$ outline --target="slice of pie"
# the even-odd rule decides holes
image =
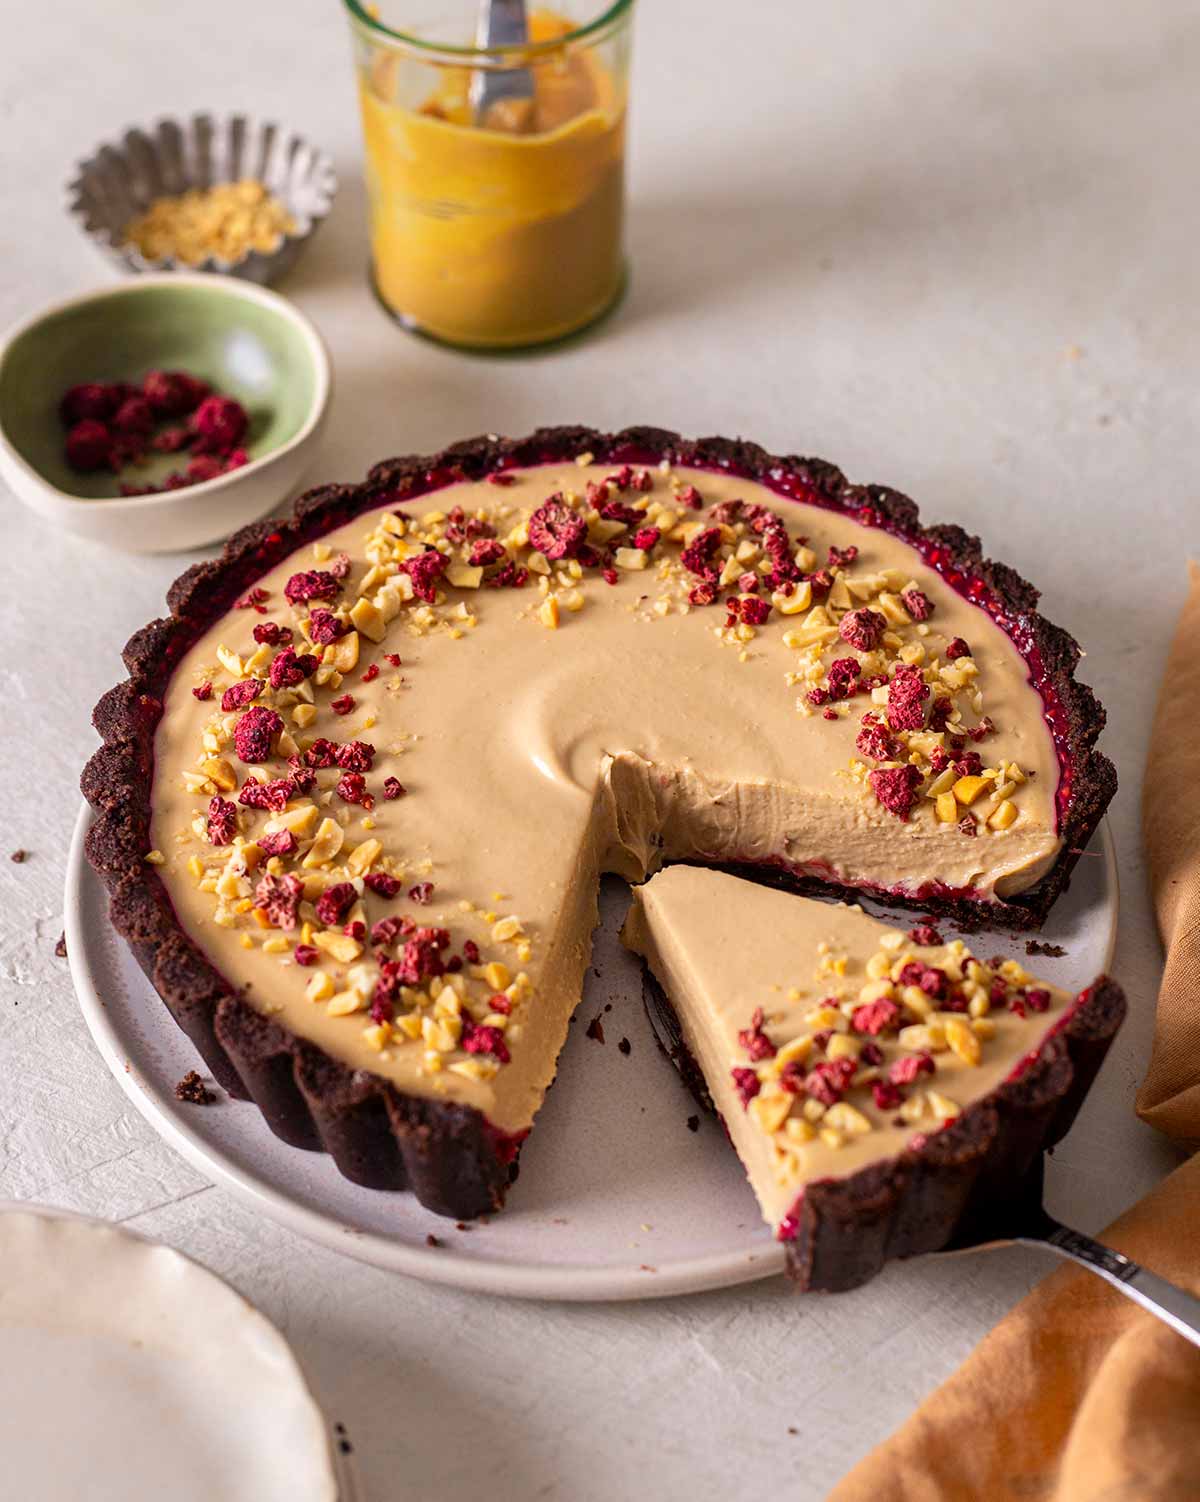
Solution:
[[[330,1151],[350,1178],[377,1187],[411,1186],[428,1207],[461,1218],[495,1207],[551,1078],[586,964],[601,872],[639,880],[673,860],[749,867],[795,886],[880,893],[968,925],[1037,926],[1115,790],[1111,764],[1093,748],[1104,714],[1073,675],[1079,648],[1035,612],[1036,593],[957,528],[921,529],[912,503],[888,490],[850,486],[833,467],[714,439],[693,444],[657,430],[554,429],[521,441],[475,440],[432,458],[385,462],[360,486],[327,486],[302,497],[291,520],[245,528],[215,562],[195,565],[169,591],[170,616],[139,631],[124,652],[130,678],[100,701],[95,721],[105,741],[82,779],[98,814],[87,852],[112,891],[112,918],[224,1086],[252,1097],[287,1141]]]
[[[1124,1013],[1123,995],[1106,976],[1077,996],[1030,976],[1018,962],[980,960],[960,938],[947,943],[933,926],[890,927],[853,906],[817,902],[708,869],[677,865],[638,887],[621,937],[649,966],[649,997],[681,1070],[702,1102],[718,1112],[747,1172],[765,1219],[787,1247],[790,1272],[805,1287],[842,1290],[867,1280],[887,1258],[940,1249],[980,1205],[1020,1183],[1035,1153],[1065,1133]]]

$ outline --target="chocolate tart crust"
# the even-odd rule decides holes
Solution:
[[[585,427],[544,428],[521,440],[479,436],[429,456],[406,456],[378,463],[362,484],[316,486],[297,499],[290,518],[253,523],[233,535],[218,558],[190,566],[167,591],[168,616],[151,622],[132,636],[122,654],[129,677],[101,697],[92,720],[103,742],[82,773],[81,789],[97,813],[84,849],[109,891],[111,921],[218,1082],[233,1096],[255,1101],[274,1133],[293,1146],[328,1151],[347,1178],[375,1189],[413,1189],[424,1206],[462,1220],[497,1209],[515,1172],[519,1141],[502,1136],[474,1108],[407,1095],[368,1071],[353,1070],[267,1019],[216,970],[179,924],[164,885],[149,863],[154,740],[169,679],[182,657],[260,576],[291,554],[375,507],[404,504],[428,492],[504,468],[569,461],[586,451],[601,463],[695,466],[758,481],[779,494],[833,509],[907,540],[956,587],[965,587],[1013,639],[1057,715],[1054,731],[1070,786],[1059,812],[1064,849],[1036,887],[1002,903],[932,892],[903,899],[905,905],[944,916],[964,929],[1040,927],[1116,790],[1115,770],[1095,746],[1106,717],[1092,690],[1073,678],[1080,651],[1072,637],[1037,613],[1038,591],[1005,565],[985,560],[978,540],[955,526],[922,527],[913,501],[885,487],[853,485],[825,460],[772,456],[754,444],[720,438],[688,440],[663,429],[636,426],[610,435]],[[843,1243],[856,1267],[872,1263],[867,1239],[853,1251],[853,1237],[867,1237],[867,1222],[858,1211],[848,1217],[836,1186],[812,1186],[804,1210],[821,1228],[798,1236],[790,1256],[813,1264],[799,1280],[807,1287],[851,1286],[871,1272],[844,1283],[813,1257]],[[1017,1103],[982,1114],[962,1152],[982,1163],[996,1154],[983,1143],[1001,1140],[1024,1108]],[[940,1182],[962,1173],[951,1150],[970,1113],[942,1134],[925,1170]],[[853,892],[789,871],[736,867],[739,874],[844,896]],[[899,1184],[922,1181],[916,1166],[895,1169],[893,1196],[882,1181],[874,1194],[880,1206],[899,1197]]]

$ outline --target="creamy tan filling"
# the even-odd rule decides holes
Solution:
[[[713,871],[675,865],[638,888],[621,937],[644,958],[676,1009],[685,1043],[699,1064],[769,1224],[776,1227],[793,1207],[806,1182],[845,1175],[900,1152],[916,1135],[939,1127],[938,1107],[964,1109],[1002,1084],[1017,1064],[1056,1024],[1073,998],[1058,988],[1038,983],[1052,998],[1048,1010],[1021,1017],[999,1008],[987,1010],[978,1064],[969,1064],[939,1038],[933,1075],[922,1075],[905,1093],[910,1121],[899,1121],[898,1109],[879,1110],[867,1086],[849,1089],[845,1098],[870,1124],[860,1135],[838,1131],[841,1141],[832,1146],[820,1135],[821,1116],[813,1112],[814,1137],[793,1142],[784,1127],[767,1133],[735,1090],[732,1068],[752,1066],[738,1035],[750,1026],[756,1007],[764,1011],[764,1029],[777,1047],[818,1030],[808,1018],[826,998],[852,999],[873,982],[865,967],[890,929],[856,907],[808,900]],[[894,952],[939,968],[956,962],[955,952],[944,946],[919,946],[906,941]],[[878,1038],[888,1062],[906,1053],[904,1033]],[[805,1119],[803,1092],[790,1102],[789,1117]],[[918,1116],[913,1109],[932,1090],[935,1100]],[[907,1025],[923,1025],[914,1014],[904,1014]],[[838,974],[834,962],[845,957],[845,972]]]
[[[454,952],[468,939],[518,977],[505,1035],[512,1060],[484,1079],[456,1069],[463,1057],[393,1034],[382,1046],[363,1009],[331,1016],[327,999],[308,1000],[314,972],[294,963],[295,939],[261,928],[249,906],[255,875],[226,883],[240,902],[207,891],[231,852],[211,848],[195,823],[213,789],[203,785],[203,736],[221,721],[220,694],[236,677],[227,654],[253,655],[252,627],[267,619],[299,627],[309,610],[284,604],[284,583],[297,570],[324,567],[330,550],[349,554],[352,566],[341,603],[354,603],[365,573],[364,543],[383,513],[361,517],[265,576],[267,614],[234,610],[189,651],[172,679],[157,740],[153,832],[165,882],[184,927],[250,1001],[352,1066],[366,1068],[416,1093],[470,1102],[506,1131],[528,1127],[549,1083],[586,963],[599,872],[610,870],[639,881],[667,859],[693,856],[806,863],[857,884],[910,888],[931,879],[986,895],[1015,893],[1036,880],[1059,851],[1053,804],[1059,769],[1039,698],[1013,645],[986,615],[954,593],[904,543],[833,513],[784,501],[750,482],[698,472],[656,477],[652,501],[671,501],[673,484],[695,482],[707,505],[733,496],[770,506],[824,558],[829,545],[860,547],[855,574],[891,568],[916,581],[937,607],[927,626],[904,631],[934,656],[959,635],[971,644],[984,708],[998,729],[980,748],[987,763],[1018,762],[1026,777],[1015,798],[1016,821],[999,831],[981,821],[974,839],[936,818],[933,800],[921,797],[908,823],[895,818],[852,773],[856,734],[871,699],[859,695],[829,720],[806,703],[795,673],[804,656],[784,639],[800,618],[772,620],[745,640],[722,638],[723,608],[689,609],[677,566],[620,571],[614,588],[589,571],[577,582],[560,565],[550,576],[560,607],[558,628],[549,630],[537,575],[524,590],[445,587],[443,604],[406,604],[376,644],[363,635],[359,662],[336,689],[356,701],[349,716],[331,712],[332,688],[317,688],[311,717],[280,703],[289,734],[302,746],[317,735],[375,745],[370,813],[335,796],[336,771],[319,773],[319,817],[340,821],[346,842],[331,866],[300,870],[311,886],[346,878],[345,855],[372,838],[382,842],[381,866],[434,887],[428,906],[366,894],[358,910],[369,923],[391,911],[451,929]],[[453,505],[501,517],[499,533],[557,489],[577,492],[612,469],[566,465],[524,471],[510,488],[465,483],[408,505],[409,516],[443,515]],[[350,963],[320,956],[337,997],[370,983],[370,949]],[[458,981],[463,1007],[482,1017],[491,983],[468,965]],[[243,837],[274,827],[269,815],[241,809]],[[388,802],[379,793],[388,775],[404,783],[408,796]],[[517,935],[494,939],[495,923],[511,915],[520,920]],[[256,772],[274,778],[287,771],[280,757]],[[198,703],[192,688],[212,681],[213,700]],[[437,998],[428,987],[416,1002],[427,1013]]]

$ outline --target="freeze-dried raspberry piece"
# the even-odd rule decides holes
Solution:
[[[530,516],[527,529],[530,546],[551,561],[573,557],[585,541],[587,529],[585,519],[565,503],[560,492],[544,501]]]
[[[764,1011],[759,1007],[753,1011],[750,1028],[738,1032],[738,1043],[752,1061],[773,1057],[777,1052],[776,1047],[763,1030]]]
[[[390,776],[384,779],[383,788],[384,799],[391,801],[406,796],[406,788],[395,776]]]
[[[254,609],[260,606],[269,598],[270,592],[261,586],[253,586],[235,601],[234,608],[239,609]]]
[[[294,785],[291,778],[281,778],[262,783],[253,778],[248,778],[240,791],[238,801],[244,806],[275,812],[282,812],[294,791]]]
[[[317,657],[311,654],[297,655],[292,647],[286,647],[276,655],[270,666],[269,673],[270,686],[274,689],[284,689],[296,686],[310,676],[319,665]]]
[[[868,781],[878,801],[901,821],[907,821],[921,782],[921,775],[913,765],[907,764],[903,766],[873,769],[868,774]]]
[[[371,940],[374,945],[385,948],[400,936],[407,936],[415,931],[416,924],[407,915],[401,916],[393,915],[375,922],[371,930]]]
[[[712,522],[718,526],[733,526],[741,515],[745,504],[742,500],[735,498],[730,498],[714,505],[710,514]]]
[[[122,401],[110,419],[110,427],[114,432],[126,436],[144,437],[150,434],[155,426],[155,418],[149,402],[142,396],[131,396]]]
[[[448,564],[448,558],[432,546],[421,553],[403,561],[399,567],[411,579],[415,595],[424,601],[431,603],[436,600],[437,586]]]
[[[336,715],[345,716],[353,712],[356,702],[353,696],[347,693],[330,702],[330,708]]]
[[[717,597],[718,592],[716,582],[706,580],[694,586],[690,591],[688,598],[692,605],[703,607],[713,604]],[[616,582],[615,576],[613,582]]]
[[[122,397],[121,387],[92,382],[70,387],[62,398],[59,407],[60,416],[65,425],[72,426],[85,420],[91,420],[103,423],[113,414]]]
[[[191,415],[188,425],[195,436],[195,452],[225,454],[239,445],[248,428],[248,419],[245,409],[235,399],[214,394],[205,398]]]
[[[304,884],[300,877],[293,874],[278,876],[267,873],[260,879],[255,890],[254,906],[265,913],[269,923],[275,927],[286,930],[296,928],[298,921],[298,908],[303,895]]]
[[[66,436],[64,453],[68,464],[74,469],[81,472],[90,472],[103,468],[109,464],[113,451],[113,441],[108,429],[103,422],[92,419],[83,419],[74,425]]]
[[[390,899],[398,893],[402,884],[399,879],[389,874],[381,872],[374,872],[367,875],[364,879],[364,883],[368,889],[382,897]]]
[[[289,603],[295,604],[314,599],[335,599],[342,590],[341,582],[328,571],[316,570],[309,570],[295,573],[287,581],[284,588],[285,597]]]
[[[955,770],[960,777],[979,775],[982,770],[982,760],[978,752],[965,752],[954,759],[953,764]]]
[[[827,566],[831,568],[844,566],[855,561],[858,556],[859,550],[857,546],[852,545],[843,549],[835,546],[830,546],[828,553]]]
[[[737,583],[739,594],[757,594],[761,582],[759,576],[748,571],[739,576]]]
[[[967,642],[962,637],[954,637],[946,647],[946,657],[952,661],[964,656],[969,656],[971,650]]]
[[[408,896],[410,900],[419,905],[428,905],[432,900],[434,889],[433,883],[426,881],[415,885],[409,889]]]
[[[860,680],[861,666],[856,658],[838,658],[830,665],[828,676],[828,697],[836,702],[850,698],[863,686]]]
[[[924,700],[929,696],[929,688],[918,669],[902,666],[896,669],[888,687],[887,721],[891,729],[896,731],[920,729],[924,727]]]
[[[214,796],[209,802],[207,814],[207,838],[212,845],[221,846],[231,844],[238,827],[236,806],[231,802],[223,799],[219,796]]]
[[[366,807],[370,807],[373,803],[371,796],[367,791],[365,781],[362,775],[356,772],[345,772],[337,784],[336,789],[339,796],[346,802]]]
[[[874,1103],[878,1109],[885,1111],[894,1110],[902,1104],[906,1097],[900,1087],[891,1081],[882,1079],[873,1081],[871,1087]]]
[[[928,966],[919,961],[911,961],[902,968],[899,978],[900,984],[916,986],[932,998],[939,999],[946,995],[949,983],[946,973],[937,967]]]
[[[761,1084],[754,1069],[742,1067],[736,1067],[731,1070],[731,1075],[737,1095],[742,1104],[744,1109],[748,1107],[750,1100],[757,1096],[761,1088]]]
[[[294,853],[297,848],[298,844],[295,834],[288,829],[271,834],[265,834],[258,837],[256,842],[267,857],[285,857]]]
[[[1026,990],[1024,998],[1030,1009],[1037,1013],[1043,1013],[1048,1010],[1051,1003],[1050,993],[1040,988]]]
[[[840,1102],[857,1068],[857,1061],[849,1057],[835,1060],[819,1062],[810,1070],[804,1081],[805,1094],[827,1106]]]
[[[335,642],[351,630],[350,623],[339,618],[329,611],[319,607],[311,612],[308,622],[309,635],[315,644],[325,645]]]
[[[371,769],[376,748],[368,742],[352,741],[337,746],[334,751],[334,757],[338,766],[346,771],[365,772]]]
[[[502,561],[508,556],[502,543],[496,540],[484,538],[473,543],[469,557],[470,565],[476,567],[487,567]]]
[[[913,1083],[923,1074],[934,1074],[937,1068],[931,1054],[926,1051],[905,1055],[895,1060],[889,1068],[887,1078],[894,1085],[905,1086]]]
[[[210,386],[182,371],[151,370],[144,378],[142,384],[142,393],[156,414],[161,417],[176,417],[188,415],[210,394]]]
[[[633,536],[633,546],[641,551],[648,552],[652,551],[659,541],[661,536],[661,530],[656,526],[649,526],[639,529]]]
[[[989,716],[985,716],[974,726],[969,728],[967,733],[972,741],[979,742],[995,730],[994,723]]]
[[[486,476],[487,482],[497,486],[507,487],[516,483],[516,476],[512,474],[502,471],[493,471]]]
[[[939,946],[943,944],[944,940],[938,929],[929,923],[923,923],[914,926],[908,933],[908,937],[913,943],[924,946]]]
[[[855,744],[859,754],[871,760],[890,761],[899,759],[902,753],[900,744],[876,716],[869,714],[863,717],[862,727],[857,735]]]
[[[716,572],[712,565],[713,559],[720,547],[722,535],[719,527],[713,526],[701,530],[683,550],[680,556],[680,561],[689,572],[715,582]]]
[[[358,892],[351,882],[339,882],[327,888],[319,897],[316,904],[316,915],[320,922],[331,927],[340,924],[357,899]]]
[[[687,484],[679,489],[676,493],[675,499],[686,508],[693,510],[700,509],[703,503],[701,494],[694,484]]]
[[[893,1001],[886,999],[882,999],[856,1008],[851,1015],[851,1024],[855,1032],[875,1037],[898,1028],[901,1014],[899,1006]]]
[[[978,827],[974,818],[971,814],[967,813],[958,821],[957,827],[960,833],[968,837],[976,837],[978,833]]]
[[[823,569],[806,576],[813,594],[814,599],[819,600],[828,594],[833,582],[832,577],[827,570]]]
[[[305,764],[309,767],[323,769],[337,765],[338,745],[324,737],[317,737],[303,754]]]
[[[256,643],[277,646],[290,644],[293,639],[293,633],[291,628],[283,626],[275,622],[260,622],[253,627],[253,638]]]
[[[901,598],[908,613],[915,622],[927,621],[934,611],[934,605],[923,591],[917,588],[902,591]]]
[[[527,580],[528,572],[525,568],[517,566],[514,561],[510,559],[489,576],[485,577],[483,582],[487,587],[494,588],[523,587]]]
[[[477,1024],[469,1020],[465,1020],[459,1046],[468,1054],[481,1054],[493,1056],[502,1064],[510,1062],[510,1054],[500,1027]]]
[[[407,940],[398,962],[400,979],[407,985],[418,985],[427,979],[434,978],[444,973],[444,963],[440,953],[449,946],[450,939],[449,931],[444,928],[415,928]]]
[[[839,636],[850,645],[863,652],[873,651],[878,647],[887,625],[887,619],[881,614],[865,607],[847,612],[839,623]]]
[[[246,763],[260,763],[269,759],[272,754],[275,741],[283,729],[283,721],[276,712],[264,706],[254,705],[243,714],[236,725],[234,733],[235,750],[239,759]]]
[[[883,1051],[877,1043],[869,1042],[863,1045],[859,1053],[859,1059],[860,1063],[869,1067],[874,1067],[882,1064],[884,1057]]]
[[[636,527],[643,519],[643,513],[621,501],[609,500],[602,504],[599,508],[601,518],[608,521],[619,522],[628,527]]]
[[[738,611],[742,623],[752,626],[759,626],[765,624],[770,614],[772,607],[769,601],[750,595],[741,596],[738,606]]]
[[[203,702],[211,699],[212,693],[212,684],[209,680],[193,688],[191,692],[196,699]]]
[[[473,964],[478,964],[480,960],[480,951],[476,942],[468,939],[463,943],[463,953],[467,962]]]
[[[395,1015],[395,1002],[382,992],[378,983],[369,1008],[369,1015],[372,1021],[377,1024],[391,1023]]]
[[[252,702],[262,691],[265,685],[260,679],[243,679],[231,685],[224,690],[220,703],[222,712],[227,713],[235,711]]]
[[[352,566],[350,556],[345,552],[340,552],[328,561],[327,566],[329,572],[338,580],[343,580],[349,575]]]
[[[173,425],[161,430],[150,439],[150,446],[154,451],[164,453],[176,453],[187,447],[191,436],[185,426]]]
[[[212,456],[202,454],[194,457],[188,462],[186,469],[186,477],[190,483],[203,483],[218,477],[223,471],[223,467],[220,461]]]

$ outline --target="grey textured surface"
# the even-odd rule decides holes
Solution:
[[[1051,1164],[1050,1208],[1087,1231],[1099,1227],[1171,1166],[1173,1154],[1131,1116],[1161,963],[1138,850],[1138,787],[1157,684],[1198,528],[1193,492],[1200,395],[1200,211],[1192,158],[1200,84],[1200,18],[1185,0],[1124,7],[1079,0],[970,8],[924,0],[825,8],[762,0],[732,46],[726,6],[644,4],[636,36],[630,294],[617,315],[579,346],[514,361],[471,360],[403,336],[368,297],[358,130],[344,27],[335,5],[105,6],[67,1],[26,10],[0,61],[0,112],[8,145],[0,189],[0,323],[109,274],[61,211],[69,163],[96,139],[161,112],[243,108],[291,122],[333,155],[343,186],[334,215],[284,289],[314,317],[331,344],[339,379],[320,475],[356,477],[372,459],[485,429],[522,432],[542,421],[657,422],[690,432],[744,433],[771,447],[827,454],[857,479],[882,479],[916,495],[927,516],[958,519],[1044,587],[1048,613],[1078,633],[1112,722],[1106,742],[1124,781],[1112,814],[1125,891],[1116,968],[1134,1012],[1079,1123]],[[78,770],[93,744],[86,712],[119,672],[117,650],[187,559],[128,559],[49,533],[5,496],[2,845],[31,851],[21,866],[0,857],[0,1194],[45,1200],[131,1223],[193,1253],[257,1302],[292,1338],[331,1414],[354,1427],[371,1502],[404,1497],[718,1498],[779,1490],[815,1498],[961,1359],[1044,1268],[1031,1251],[894,1269],[858,1295],[796,1302],[777,1284],[639,1306],[561,1307],[488,1301],[395,1278],[302,1243],[209,1188],[136,1117],[91,1046],[54,947]]]

